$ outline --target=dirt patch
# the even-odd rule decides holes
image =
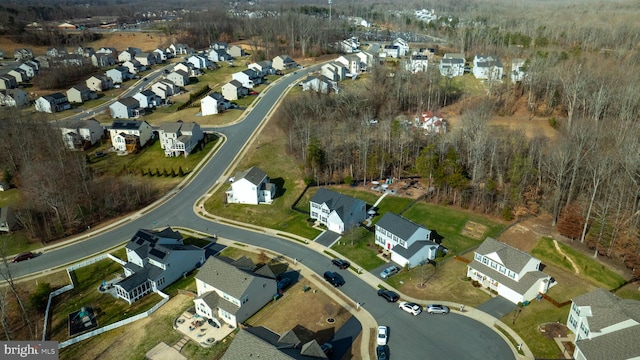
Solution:
[[[488,228],[486,225],[480,224],[472,221],[468,221],[465,225],[461,232],[462,235],[478,240],[482,240]]]
[[[564,324],[553,322],[555,323],[545,323],[538,326],[538,331],[544,336],[550,339],[555,338],[562,337],[566,337],[568,332],[568,328]]]

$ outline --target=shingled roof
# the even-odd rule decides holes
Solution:
[[[401,239],[406,240],[410,238],[415,232],[424,227],[409,220],[401,216],[395,214],[391,212],[386,212],[375,225],[390,232],[395,235]],[[430,233],[430,229],[426,231]]]

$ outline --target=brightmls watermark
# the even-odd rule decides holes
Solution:
[[[58,360],[58,341],[0,341],[0,359],[5,360],[31,359],[44,360]]]

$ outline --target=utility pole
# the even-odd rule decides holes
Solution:
[[[331,23],[332,15],[331,8],[332,0],[328,0],[329,8],[329,19]]]

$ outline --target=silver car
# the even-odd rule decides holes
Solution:
[[[380,277],[384,279],[385,279],[399,272],[400,269],[398,267],[394,266],[391,266],[385,269],[380,273]]]
[[[447,314],[451,311],[450,310],[447,306],[436,304],[429,304],[431,305],[427,305],[426,311],[430,314]]]

